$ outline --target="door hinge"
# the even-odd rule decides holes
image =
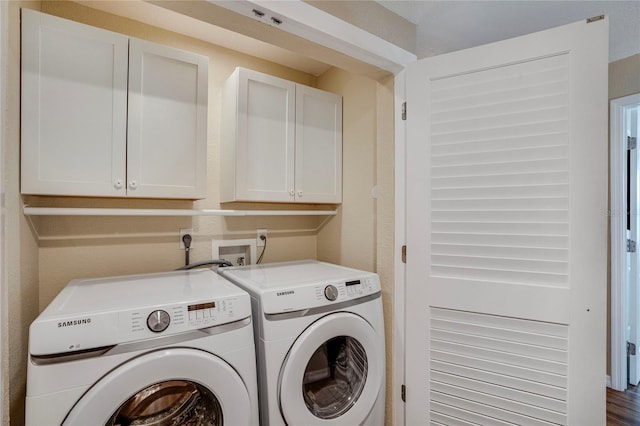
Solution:
[[[630,253],[635,253],[636,251],[636,241],[629,239],[627,239],[627,242],[626,251]]]
[[[634,343],[628,342],[627,343],[627,355],[636,355],[636,346]]]
[[[401,251],[401,255],[402,263],[406,263],[407,246],[405,245],[403,245]]]
[[[586,22],[587,24],[599,21],[604,19],[605,17],[605,15],[599,15],[587,19]]]
[[[628,136],[627,139],[627,148],[628,150],[632,150],[637,148],[637,138],[635,137]]]
[[[407,106],[406,102],[403,102],[402,107],[402,112],[401,114],[402,120],[406,120],[407,118]]]
[[[403,383],[403,385],[401,385],[401,398],[403,402],[406,402],[406,387]]]

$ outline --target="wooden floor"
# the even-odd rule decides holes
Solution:
[[[629,386],[626,392],[620,392],[607,388],[607,426],[640,426],[640,387]]]

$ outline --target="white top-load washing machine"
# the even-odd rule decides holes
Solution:
[[[255,355],[249,295],[209,269],[141,275],[71,281],[32,324],[30,329],[26,408],[26,425],[258,425],[258,413]]]
[[[261,424],[265,426],[286,425],[382,425],[384,421],[385,387],[385,354],[383,318],[380,283],[377,274],[315,261],[300,261],[239,267],[221,268],[218,272],[250,293],[252,300],[257,349]]]

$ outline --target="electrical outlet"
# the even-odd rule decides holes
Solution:
[[[265,241],[267,237],[267,229],[257,229],[256,241],[256,245],[257,247],[261,247],[265,246]],[[260,238],[262,237],[263,235],[265,239]]]
[[[193,249],[194,245],[194,240],[193,229],[191,228],[189,229],[180,229],[179,236],[179,240],[180,248],[181,250],[185,250],[185,244],[184,246],[183,236],[186,235],[191,235],[192,239],[190,247],[190,249]]]

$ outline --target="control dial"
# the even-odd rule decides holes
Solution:
[[[325,297],[330,301],[334,301],[337,299],[338,295],[338,288],[333,285],[329,285],[325,287],[324,292]]]
[[[157,333],[164,331],[169,326],[170,322],[170,315],[166,311],[162,310],[155,310],[148,316],[147,321],[147,325],[150,330]]]

